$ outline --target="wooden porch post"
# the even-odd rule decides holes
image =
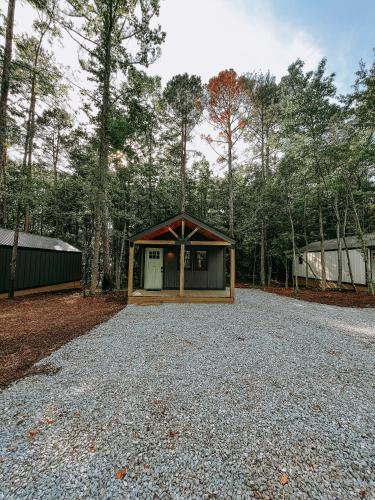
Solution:
[[[134,259],[134,245],[132,242],[129,247],[129,252],[128,273],[128,297],[131,297],[133,293],[133,279]]]
[[[184,286],[184,276],[185,256],[185,244],[181,244],[180,255],[180,288],[179,293],[180,297],[183,297],[185,293]]]
[[[230,297],[234,299],[235,279],[235,248],[231,246],[230,253]]]

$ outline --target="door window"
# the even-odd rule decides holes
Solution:
[[[160,250],[150,250],[148,253],[148,258],[151,259],[156,260],[160,259]]]

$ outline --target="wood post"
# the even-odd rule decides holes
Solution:
[[[230,250],[230,297],[234,299],[235,279],[235,249],[232,247]]]
[[[128,297],[131,297],[133,293],[133,279],[134,259],[134,244],[131,244],[129,248],[129,253],[128,274]]]
[[[185,293],[184,284],[184,279],[185,259],[185,244],[181,244],[180,251],[180,287],[179,294],[182,298],[183,297]]]

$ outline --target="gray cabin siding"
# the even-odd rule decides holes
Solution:
[[[187,246],[186,250],[207,250],[207,271],[185,270],[185,289],[225,289],[225,249],[221,247],[214,248],[204,247],[195,247]],[[179,289],[179,247],[168,246],[164,249],[163,272],[163,289]],[[140,271],[141,281],[140,286],[144,287],[144,252],[142,252],[141,261],[141,267]]]

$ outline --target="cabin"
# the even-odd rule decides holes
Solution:
[[[367,287],[365,270],[365,266],[361,244],[357,236],[349,236],[345,238],[346,248],[344,240],[341,241],[342,265],[342,280],[343,284],[351,284],[349,265],[350,265],[352,272],[354,284]],[[321,260],[320,241],[316,241],[300,249],[300,253],[294,264],[294,276],[316,280],[320,280],[322,276]],[[325,257],[326,279],[334,284],[338,279],[338,239],[324,240]],[[373,282],[375,281],[375,233],[371,233],[364,236]]]
[[[17,267],[15,284],[16,296],[57,290],[79,288],[80,284],[82,263],[82,252],[68,243],[56,238],[52,238],[28,233],[20,232],[19,237],[17,256]],[[6,297],[9,288],[11,259],[14,236],[14,230],[0,228],[0,298]]]
[[[190,302],[233,303],[234,299],[235,269],[235,241],[220,231],[197,219],[185,213],[181,213],[159,224],[134,235],[129,240],[128,299],[128,303]]]

